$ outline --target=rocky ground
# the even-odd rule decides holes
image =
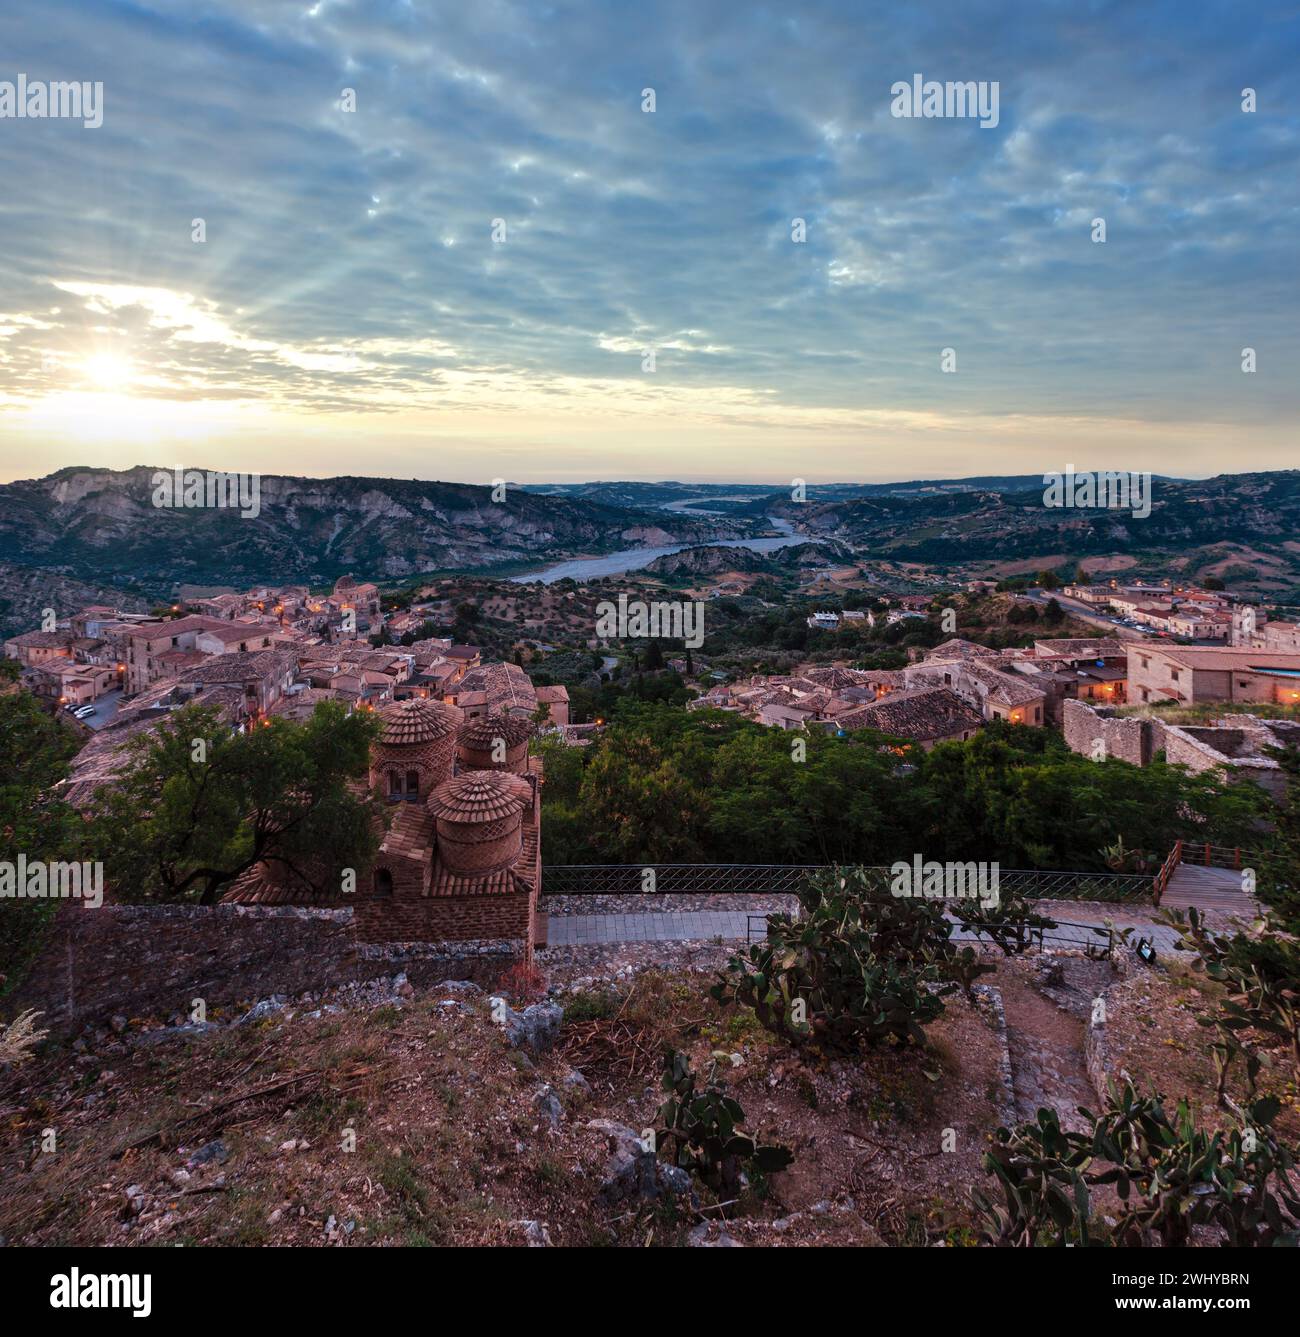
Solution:
[[[707,989],[729,949],[705,944],[570,950],[546,962],[548,993],[504,1002],[466,981],[415,989],[402,974],[301,999],[273,998],[193,1024],[184,1018],[109,1018],[69,1042],[47,1042],[29,1063],[0,1073],[0,1234],[9,1244],[468,1245],[966,1245],[977,1241],[968,1190],[987,1184],[980,1158],[996,1125],[1051,1105],[1070,1119],[1077,1104],[1096,1104],[1084,1034],[1098,996],[1112,1009],[1106,1050],[1114,1070],[1157,1076],[1175,1096],[1204,1083],[1206,1036],[1194,1022],[1199,1000],[1182,967],[1113,969],[1071,954],[998,962],[973,1005],[956,996],[929,1031],[930,1047],[832,1058],[797,1050],[763,1030],[751,1013],[715,1004]],[[646,1151],[643,1136],[656,1124],[664,1048],[678,1050],[743,1106],[745,1129],[794,1153],[793,1164],[724,1196]]]

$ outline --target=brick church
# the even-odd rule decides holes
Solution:
[[[369,787],[397,808],[365,884],[329,901],[355,906],[355,936],[369,942],[509,941],[530,951],[545,942],[545,916],[537,910],[540,885],[540,759],[528,756],[533,723],[519,716],[487,715],[465,722],[459,709],[433,699],[413,698],[392,703],[379,711],[380,733],[371,755]],[[260,867],[241,877],[224,900],[247,904],[323,903]]]

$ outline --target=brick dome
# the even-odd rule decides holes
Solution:
[[[389,704],[379,712],[380,734],[371,754],[370,787],[380,789],[390,800],[425,801],[436,787],[452,775],[456,734],[462,713],[454,707],[427,699],[413,698]]]
[[[458,725],[458,713],[454,708],[438,702],[418,697],[389,704],[380,711],[381,730],[378,741],[382,747],[399,747],[437,741],[455,732]]]
[[[532,802],[533,788],[526,780],[504,771],[466,771],[440,784],[429,800],[429,807],[436,817],[438,849],[443,864],[454,872],[475,875],[500,870],[515,862],[520,855],[522,815]]]
[[[488,715],[464,724],[457,734],[457,753],[461,768],[466,771],[483,770],[501,770],[522,774],[526,771],[528,746],[535,729],[530,720],[522,716]]]

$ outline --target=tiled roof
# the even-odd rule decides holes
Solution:
[[[411,698],[387,705],[378,713],[381,721],[380,743],[386,745],[403,745],[429,742],[444,738],[456,730],[460,721],[458,712],[442,703],[422,698]]]
[[[982,724],[982,717],[949,689],[942,686],[891,692],[874,704],[863,706],[859,711],[840,717],[838,724],[843,729],[869,728],[884,733],[920,741],[949,737],[955,733],[979,728]]]
[[[158,640],[201,631],[221,632],[232,626],[229,620],[199,615],[192,615],[169,621],[139,625],[131,632],[132,640]]]
[[[381,845],[382,851],[423,862],[431,858],[436,842],[435,816],[423,805],[401,804]]]
[[[451,690],[458,698],[462,695],[473,696],[481,692],[492,709],[501,713],[519,710],[530,714],[537,707],[537,696],[530,679],[521,667],[512,663],[492,663],[471,669]]]
[[[32,648],[52,648],[68,646],[71,638],[69,632],[59,632],[31,631],[8,639],[6,643]]]
[[[532,787],[529,782],[507,772],[495,771],[467,771],[445,781],[435,789],[429,800],[429,807],[436,817],[458,824],[473,824],[490,822],[530,806],[532,799]]]
[[[928,661],[940,661],[956,659],[974,659],[996,657],[997,652],[987,647],[962,638],[954,637],[942,643],[925,653],[924,658]]]
[[[297,668],[297,657],[294,652],[265,649],[211,657],[200,664],[177,675],[183,682],[209,684],[240,683],[280,676]]]
[[[1300,651],[1286,652],[1257,650],[1244,647],[1220,648],[1157,646],[1147,644],[1142,647],[1142,654],[1154,653],[1189,668],[1207,670],[1240,670],[1300,669]]]
[[[531,738],[534,732],[534,726],[530,720],[522,716],[512,716],[496,714],[489,714],[461,726],[458,735],[458,743],[480,751],[490,749],[498,738],[502,740],[508,748],[517,746]]]

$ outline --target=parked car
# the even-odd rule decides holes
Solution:
[[[86,704],[72,710],[72,714],[79,719],[87,719],[97,713],[96,707]]]

